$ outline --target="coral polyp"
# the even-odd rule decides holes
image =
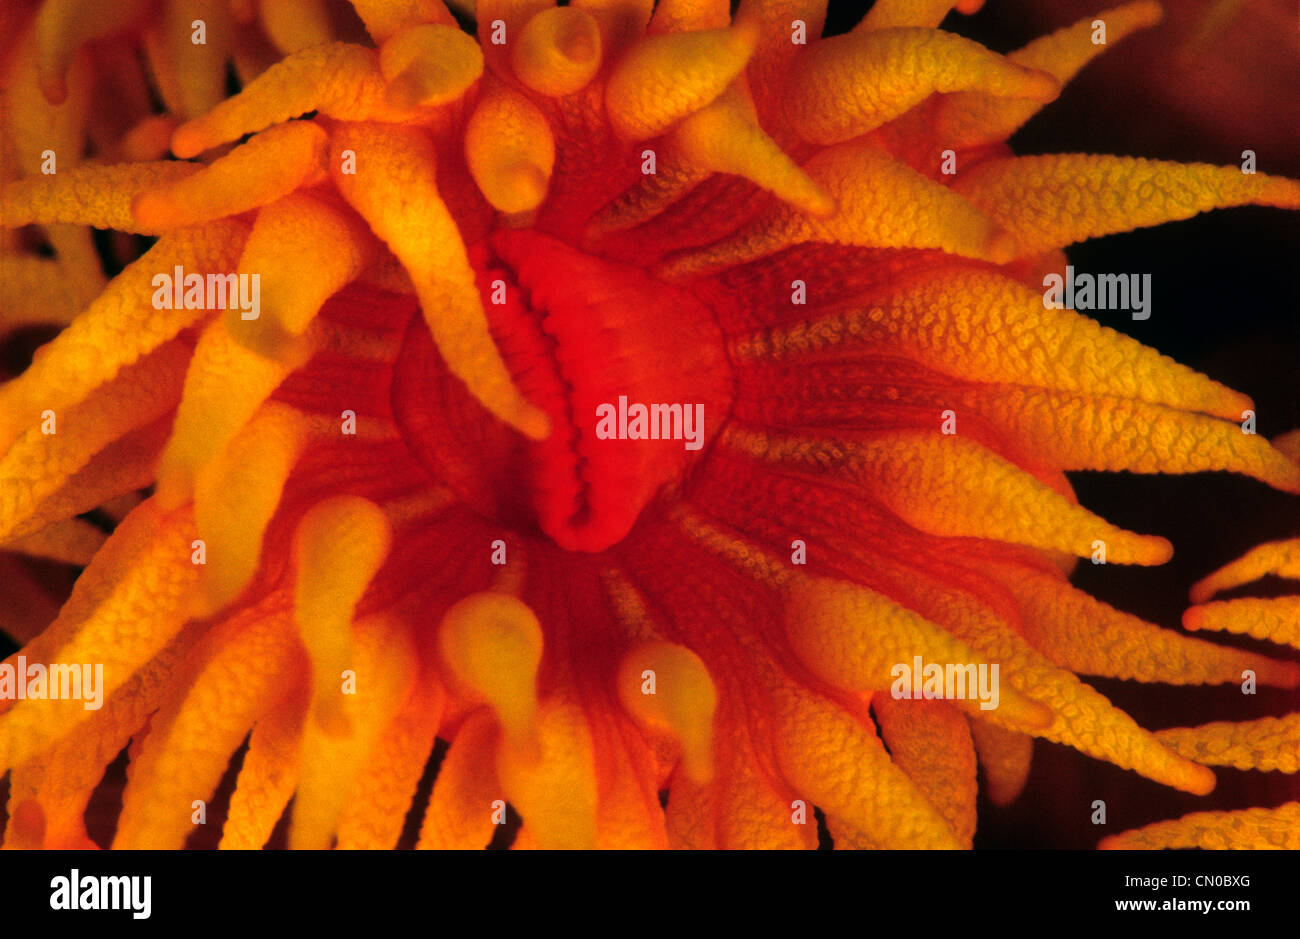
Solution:
[[[481,0],[459,19],[438,0],[276,3],[139,0],[90,18],[84,0],[48,0],[5,7],[1,328],[47,323],[59,331],[0,392],[0,546],[84,568],[57,615],[0,621],[23,647],[5,662],[102,664],[103,708],[52,695],[0,696],[0,772],[9,772],[7,847],[92,847],[84,814],[109,765],[126,749],[129,775],[108,847],[182,848],[241,750],[220,845],[263,848],[287,811],[289,847],[394,848],[437,739],[449,744],[412,839],[422,848],[484,848],[507,819],[517,848],[814,848],[820,812],[837,847],[958,848],[973,844],[979,779],[996,805],[1017,798],[1039,737],[1190,794],[1210,793],[1216,764],[1295,772],[1295,718],[1148,731],[1079,676],[1182,685],[1300,683],[1296,664],[1145,622],[1070,585],[1075,560],[1159,566],[1173,554],[1169,539],[1119,528],[1078,502],[1067,471],[1234,472],[1300,494],[1295,442],[1254,434],[1251,399],[1090,318],[1044,294],[1073,243],[1238,205],[1300,209],[1300,182],[1241,168],[1090,154],[1016,156],[1005,142],[1094,57],[1162,16],[1150,0],[1109,8],[1004,56],[938,25],[981,4],[879,0],[852,31],[824,38],[825,1],[601,0]],[[1203,815],[1111,837],[1109,844],[1297,845],[1296,805]],[[1184,624],[1295,643],[1295,603],[1237,600],[1194,607]],[[1266,570],[1296,573],[1273,547],[1212,580],[1214,589]]]

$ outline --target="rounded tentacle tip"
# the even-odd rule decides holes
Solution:
[[[214,145],[201,122],[197,120],[185,122],[176,128],[171,137],[171,151],[178,159],[192,159]]]
[[[1021,253],[1019,245],[1015,237],[1003,230],[997,230],[988,240],[986,251],[988,260],[997,265],[1003,265],[1011,263],[1019,257]]]
[[[1268,686],[1289,690],[1300,687],[1300,663],[1269,660],[1260,664],[1257,670],[1260,682]]]
[[[1184,786],[1180,787],[1191,794],[1199,796],[1206,796],[1213,792],[1217,785],[1217,778],[1214,772],[1208,767],[1198,764],[1190,763]]]
[[[1172,542],[1161,536],[1143,536],[1140,541],[1135,551],[1134,563],[1143,566],[1160,566],[1171,560],[1174,554],[1174,548]]]
[[[1037,69],[1024,68],[1025,74],[1023,88],[1023,96],[1032,100],[1050,103],[1059,97],[1064,87],[1062,82],[1048,72]]]
[[[162,193],[151,189],[139,192],[131,200],[130,209],[131,215],[141,227],[152,230],[159,230],[171,227],[172,212],[169,199]]]
[[[545,411],[531,404],[525,404],[519,412],[514,422],[514,426],[529,439],[535,441],[543,441],[551,436],[552,428],[552,423]]]

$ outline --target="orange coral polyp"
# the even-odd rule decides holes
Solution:
[[[1168,540],[1115,527],[1079,504],[1064,471],[1082,468],[1170,473],[1223,468],[1295,492],[1295,442],[1238,435],[1248,398],[1072,311],[1045,308],[1035,273],[1074,241],[1233,205],[1300,206],[1300,183],[1221,168],[1085,155],[1014,157],[1003,142],[1095,54],[1085,21],[1004,57],[935,27],[953,3],[879,3],[852,34],[823,40],[824,1],[706,2],[479,0],[477,43],[437,0],[353,1],[371,39],[336,36],[323,4],[234,5],[189,71],[178,61],[193,0],[165,0],[161,24],[136,22],[127,3],[112,28],[145,48],[166,116],[124,106],[103,118],[109,155],[156,154],[162,132],[189,168],[163,162],[76,166],[104,38],[70,0],[46,0],[0,52],[8,81],[4,131],[23,172],[0,165],[4,226],[44,228],[53,260],[4,240],[0,299],[47,271],[94,295],[87,226],[160,234],[0,394],[0,550],[89,561],[61,613],[21,654],[106,661],[112,668],[102,712],[0,701],[0,771],[13,773],[5,846],[86,847],[82,813],[110,761],[135,736],[115,847],[182,847],[192,799],[210,799],[229,760],[251,731],[221,846],[263,847],[292,798],[290,847],[394,847],[436,734],[451,742],[419,827],[419,847],[485,847],[501,805],[523,816],[515,847],[815,847],[815,822],[790,808],[816,804],[837,843],[857,847],[970,847],[980,766],[994,803],[1011,802],[1026,782],[1035,736],[1194,794],[1214,788],[1212,764],[1296,770],[1280,743],[1295,719],[1148,732],[1075,674],[1186,684],[1234,683],[1247,667],[1264,683],[1294,687],[1294,664],[1188,637],[1097,602],[1068,583],[1069,555],[1142,565],[1167,561]],[[1268,545],[1197,584],[1185,626],[1296,643],[1296,600],[1210,599],[1262,573],[1295,574],[1297,547]],[[263,273],[272,309],[251,325],[223,310],[151,310],[150,273],[178,264],[201,273]],[[1202,814],[1107,839],[1107,845],[1295,843],[1295,806]],[[918,656],[1000,667],[1005,684],[995,713],[968,699],[911,701],[891,696],[892,667]],[[681,433],[631,433],[632,405],[678,408]],[[1159,19],[1158,5],[1142,0],[1115,9],[1112,40]],[[94,508],[130,512],[101,546],[74,518]],[[54,141],[65,163],[48,179],[29,161]],[[31,321],[30,305],[0,310],[0,330]],[[228,58],[246,84],[219,101]],[[960,171],[938,173],[934,155],[951,146]]]

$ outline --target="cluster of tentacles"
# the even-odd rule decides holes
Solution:
[[[822,39],[825,0],[696,0],[478,0],[476,41],[438,0],[230,0],[47,0],[4,5],[1,324],[64,327],[0,393],[0,545],[86,568],[51,624],[37,590],[2,615],[28,662],[103,663],[107,702],[96,712],[73,700],[0,700],[0,772],[9,771],[8,846],[89,846],[83,814],[108,765],[129,746],[130,764],[113,846],[182,847],[244,744],[220,844],[263,847],[287,809],[291,847],[392,847],[415,811],[421,847],[482,847],[517,812],[516,847],[815,847],[817,807],[839,847],[969,847],[976,825],[977,764],[993,802],[1012,801],[1027,779],[1033,736],[1055,741],[1183,791],[1210,792],[1216,764],[1296,771],[1296,718],[1148,732],[1077,675],[1180,684],[1298,682],[1297,666],[1146,623],[1070,586],[1075,557],[1149,566],[1170,558],[1169,541],[1116,528],[1077,503],[1064,471],[1237,472],[1300,493],[1297,453],[1241,429],[1251,400],[1071,310],[1044,309],[1042,281],[1072,242],[1244,203],[1300,208],[1300,183],[1231,168],[1090,155],[1014,156],[1003,143],[1095,55],[1161,17],[1152,1],[1102,11],[1108,44],[1094,44],[1092,18],[1003,56],[938,27],[953,2],[880,0],[852,32]],[[1194,816],[1117,837],[1119,844],[1298,845],[1300,805]],[[703,404],[705,445],[598,438],[593,408],[620,399]],[[1000,665],[1001,701],[895,699],[894,664],[928,662]],[[261,314],[159,301],[155,276],[174,272],[259,275]],[[1296,643],[1296,602],[1240,600],[1194,607],[1185,623]],[[1264,548],[1208,581],[1198,596],[1264,571],[1299,575],[1294,545]],[[450,742],[426,807],[410,805],[437,737]],[[103,257],[125,266],[105,283]]]

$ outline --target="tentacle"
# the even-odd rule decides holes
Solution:
[[[1140,473],[1180,473],[1225,470],[1251,476],[1284,491],[1300,492],[1300,467],[1270,446],[1262,436],[1244,433],[1238,424],[1198,415],[1180,413],[1162,406],[1107,396],[1070,394],[1012,389],[998,389],[979,394],[977,406],[983,416],[989,417],[1022,440],[1031,441],[1036,455],[1065,470],[1124,470]]]
[[[227,5],[206,0],[170,0],[162,7],[162,16],[157,26],[157,53],[154,58],[167,61],[174,78],[174,99],[168,101],[168,110],[185,117],[195,117],[218,105],[226,96],[226,69],[234,31]],[[203,23],[204,43],[194,42],[196,21]]]
[[[596,845],[597,789],[591,734],[584,712],[574,701],[557,694],[539,706],[537,716],[536,753],[508,745],[501,746],[497,755],[497,775],[511,804],[517,806],[532,840],[543,849],[571,849],[592,848]]]
[[[1300,579],[1300,539],[1290,539],[1258,545],[1247,553],[1197,582],[1191,589],[1190,597],[1194,603],[1204,603],[1218,593],[1241,586],[1271,574],[1283,578]]]
[[[226,98],[208,112],[181,125],[173,136],[172,151],[184,160],[206,150],[313,111],[344,121],[403,121],[418,116],[408,109],[395,109],[387,103],[387,86],[380,69],[378,52],[341,42],[304,49],[278,62],[233,97]]]
[[[956,179],[953,188],[1014,235],[1023,254],[1044,251],[1096,237],[1181,220],[1212,209],[1245,205],[1262,205],[1294,209],[1300,208],[1300,182],[1280,177],[1243,173],[1239,167],[1223,167],[1091,154],[1065,154],[987,159]]]
[[[602,64],[603,50],[599,23],[581,8],[569,6],[543,10],[530,18],[511,49],[511,62],[515,74],[522,83],[538,93],[554,97],[570,95],[580,91],[595,77]]]
[[[250,351],[231,337],[223,320],[214,318],[205,329],[189,363],[173,429],[157,469],[157,494],[161,503],[175,507],[192,499],[197,475],[219,454],[288,375],[309,358],[316,342],[309,334],[288,360],[270,360]],[[239,383],[233,386],[229,380],[230,375],[240,375]]]
[[[538,208],[547,196],[556,154],[555,140],[550,125],[541,110],[524,95],[499,82],[488,82],[465,128],[465,154],[470,172],[483,195],[498,211],[512,215],[530,212]]]
[[[260,850],[267,844],[297,785],[302,736],[308,709],[308,697],[305,684],[288,695],[257,721],[249,737],[249,742],[232,795],[219,847],[224,850]]]
[[[1033,41],[1008,55],[1007,60],[1018,65],[1050,74],[1064,86],[1090,61],[1132,33],[1158,23],[1163,15],[1159,4],[1153,0],[1136,0],[1083,18],[1070,26]],[[927,116],[930,136],[950,147],[959,148],[1006,140],[1042,108],[1044,102],[1019,97],[998,97],[977,91],[962,91],[936,99],[932,113]],[[1097,19],[1106,25],[1106,43],[1096,43],[1092,41]]]
[[[853,716],[824,699],[790,685],[776,691],[773,700],[778,728],[777,753],[783,773],[798,792],[830,814],[865,832],[883,848],[960,848],[960,844],[947,822],[889,756],[866,720]]]
[[[1057,577],[1025,568],[994,565],[990,572],[1014,592],[1023,617],[1022,634],[1037,648],[1057,664],[1077,673],[1168,684],[1206,684],[1240,682],[1244,669],[1254,670],[1264,683],[1293,688],[1300,679],[1300,669],[1293,664],[1192,638],[1147,622],[1102,603]]]
[[[381,44],[402,29],[425,24],[455,25],[456,21],[441,0],[351,0],[353,6],[371,36],[377,44]]]
[[[987,794],[993,805],[1006,806],[1015,801],[1027,783],[1031,767],[1033,739],[1030,735],[1019,733],[980,719],[969,719],[969,724],[972,738],[983,774]]]
[[[742,359],[780,359],[833,349],[895,344],[936,369],[964,378],[1081,393],[1113,395],[1239,421],[1244,410],[1253,407],[1250,399],[1075,311],[1045,309],[1042,295],[992,271],[967,268],[939,271],[900,283],[885,300],[863,302],[808,323],[773,329],[733,343],[733,354]]]
[[[131,203],[131,214],[145,231],[158,231],[204,223],[217,218],[239,214],[274,201],[301,187],[324,179],[328,137],[320,127],[309,121],[294,121],[267,129],[195,173],[138,193]]]
[[[1068,671],[1052,665],[1008,625],[967,594],[952,589],[932,579],[916,594],[918,610],[972,646],[979,654],[1002,664],[1001,675],[1009,684],[1052,709],[1057,718],[1051,727],[1034,735],[1066,744],[1087,754],[1137,772],[1164,785],[1203,796],[1215,788],[1213,771],[1175,754],[1104,697]]]
[[[407,27],[386,40],[380,50],[380,69],[388,83],[387,100],[396,109],[410,109],[422,106],[446,104],[457,100],[481,77],[483,70],[483,55],[477,42],[454,25],[433,24]]]
[[[202,577],[203,605],[206,612],[218,611],[236,598],[253,579],[261,559],[262,537],[280,501],[281,492],[308,439],[308,418],[290,408],[272,403],[263,407],[211,463],[198,472],[194,499],[197,532],[205,544],[207,555]]]
[[[737,233],[713,245],[670,258],[662,272],[674,279],[713,268],[730,266],[768,256],[784,248],[809,241],[875,247],[938,248],[957,255],[1002,263],[1014,257],[1014,245],[1007,234],[965,200],[868,144],[852,143],[826,149],[803,166],[804,172],[830,195],[839,210],[826,218],[811,217],[792,207],[781,206],[745,225]]]
[[[976,756],[967,722],[962,714],[945,701],[897,701],[889,694],[878,692],[872,696],[872,710],[880,725],[882,738],[894,761],[944,817],[963,847],[971,847],[976,826]]]
[[[150,502],[137,509],[117,530],[77,582],[72,594],[53,624],[20,652],[33,662],[95,663],[104,667],[98,691],[106,702],[178,633],[188,617],[187,598],[199,576],[190,556],[191,517],[187,511],[166,515]],[[29,699],[9,700],[0,716],[0,769],[20,765],[96,715],[78,699]]]
[[[718,30],[654,35],[646,37],[618,62],[610,76],[606,89],[606,106],[608,117],[616,132],[625,138],[641,140],[659,135],[683,118],[714,101],[740,73],[757,48],[759,28],[750,21],[738,21],[734,27]]]
[[[822,218],[832,215],[836,206],[824,188],[812,179],[760,128],[748,95],[734,86],[711,104],[688,117],[672,132],[672,147],[694,165],[715,172],[725,172],[743,176],[803,213]]]
[[[343,717],[348,730],[335,734],[317,720],[308,720],[304,735],[300,777],[289,834],[290,849],[325,849],[334,839],[344,808],[359,782],[364,783],[363,768],[372,760],[383,739],[384,731],[402,710],[414,685],[418,664],[409,628],[392,616],[383,614],[356,621],[353,627],[353,652],[349,663],[355,675],[355,692],[339,695],[335,677],[329,691],[342,698]],[[313,652],[313,670],[318,666]]]
[[[78,51],[85,43],[108,36],[140,21],[150,10],[149,0],[124,0],[106,7],[91,0],[44,0],[35,20],[34,32],[40,87],[46,98],[53,104],[60,104],[67,98],[66,73]]]
[[[1037,479],[970,439],[912,431],[881,433],[858,441],[783,437],[732,427],[724,431],[723,444],[771,463],[814,466],[855,479],[899,517],[920,530],[941,536],[991,538],[1090,557],[1098,540],[1106,543],[1108,561],[1144,565],[1163,564],[1172,555],[1172,546],[1163,537],[1138,535],[1118,528],[1069,501]]]
[[[305,663],[292,628],[287,595],[280,591],[215,627],[205,636],[194,657],[192,682],[152,720],[150,732],[132,762],[113,849],[179,849],[193,828],[194,799],[209,801],[234,753],[256,721],[269,712],[300,683]]]
[[[902,27],[919,27],[936,28],[955,5],[955,0],[877,0],[862,20],[856,25],[855,30],[864,31]]]
[[[159,161],[113,165],[86,164],[69,168],[52,175],[35,175],[7,184],[0,195],[0,219],[7,228],[31,224],[68,223],[129,232],[159,234],[164,226],[144,226],[131,212],[132,202],[140,192],[177,181],[200,171],[203,167],[179,161]]]
[[[805,140],[822,145],[836,144],[857,137],[904,113],[935,92],[978,91],[992,96],[1026,99],[1041,104],[1056,98],[1061,85],[1048,73],[1019,65],[972,41],[951,33],[922,28],[862,29],[820,41],[797,61],[785,89],[789,122]]]
[[[55,410],[20,436],[0,460],[0,539],[20,538],[62,518],[51,515],[48,501],[90,463],[94,455],[118,439],[168,413],[175,405],[190,349],[176,339],[125,370],[89,399],[70,408]]]
[[[624,709],[641,725],[651,731],[666,732],[681,744],[683,771],[696,782],[707,782],[713,775],[713,727],[717,693],[706,666],[691,650],[673,643],[652,640],[636,644],[628,650],[619,668],[616,686]],[[655,677],[655,694],[646,694],[643,689],[647,668]]]
[[[723,29],[731,23],[730,3],[726,0],[658,0],[648,29],[650,33],[676,32]]]
[[[356,606],[367,586],[386,559],[392,544],[392,526],[380,508],[368,500],[353,496],[336,496],[314,505],[300,521],[294,535],[294,564],[297,572],[294,591],[294,620],[311,661],[312,688],[312,715],[316,725],[330,737],[344,737],[350,732],[346,722],[345,695],[337,690],[354,656],[352,619]]]
[[[65,326],[80,312],[79,298],[60,275],[58,262],[34,256],[3,253],[0,257],[0,333],[27,325],[50,324]]]
[[[14,768],[10,777],[10,806],[30,800],[41,807],[45,823],[42,847],[59,850],[97,848],[87,835],[84,818],[88,805],[107,768],[173,690],[174,684],[202,631],[192,626],[182,631],[164,649],[141,668],[88,720],[59,740],[52,748]],[[9,837],[15,823],[11,814]]]
[[[1270,599],[1246,598],[1224,601],[1215,601],[1190,607],[1184,613],[1182,621],[1185,628],[1193,631],[1205,629],[1231,632],[1291,645],[1300,649],[1300,596],[1286,596]]]
[[[280,52],[287,55],[312,46],[327,44],[334,39],[329,13],[324,0],[258,0],[258,12],[263,31]]]
[[[294,359],[301,339],[326,301],[362,273],[381,250],[377,241],[353,215],[317,197],[301,192],[294,192],[265,206],[259,213],[238,264],[237,274],[259,277],[259,308],[254,319],[245,319],[245,312],[232,304],[226,312],[226,329],[233,339],[258,354],[271,359]],[[310,268],[314,276],[305,279],[301,272]],[[322,336],[323,343],[333,336]]]
[[[489,708],[481,708],[467,718],[454,738],[439,770],[424,817],[417,847],[421,849],[448,849],[481,850],[491,842],[494,829],[493,802],[505,800],[496,779],[495,761],[497,748],[498,725]]]
[[[71,518],[47,526],[29,535],[2,544],[4,550],[80,566],[88,565],[107,537],[102,530],[82,519]]]
[[[1103,839],[1098,846],[1104,849],[1131,849],[1196,848],[1216,850],[1269,849],[1300,850],[1300,802],[1290,802],[1274,809],[1256,808],[1234,811],[1193,813],[1176,820],[1159,822]]]
[[[1242,722],[1220,721],[1189,728],[1172,728],[1156,732],[1162,743],[1184,756],[1207,765],[1230,766],[1240,770],[1276,771],[1292,774],[1300,770],[1300,713],[1292,713],[1280,718],[1268,717]]]
[[[550,430],[546,414],[525,400],[516,388],[488,331],[482,303],[458,228],[437,191],[435,181],[435,158],[432,144],[420,131],[365,125],[347,125],[339,128],[334,139],[335,150],[351,148],[361,155],[363,170],[353,176],[335,172],[333,179],[344,196],[397,255],[415,283],[425,320],[449,368],[487,409],[534,440],[544,438]]]
[[[8,446],[23,432],[40,424],[42,410],[62,411],[83,401],[91,392],[113,379],[124,368],[165,344],[206,312],[169,302],[159,311],[151,301],[156,294],[153,284],[156,274],[179,266],[191,272],[232,270],[248,228],[243,222],[225,221],[163,237],[145,256],[128,266],[77,320],[36,355],[31,366],[16,379],[0,387],[0,450]]]
[[[442,716],[444,697],[441,685],[430,672],[421,676],[402,710],[386,728],[376,744],[368,765],[359,776],[349,800],[340,813],[337,846],[341,849],[391,850],[397,846],[414,793],[434,745],[435,734]]]
[[[872,591],[846,582],[819,578],[799,578],[787,593],[786,628],[796,655],[815,673],[840,688],[869,693],[891,690],[897,683],[896,664],[911,663],[917,655],[928,661],[970,664],[986,669],[990,664],[974,650],[917,614]],[[995,712],[983,707],[975,694],[956,703],[973,714],[1021,730],[1043,730],[1053,723],[1049,709],[1009,687],[1001,692]]]

